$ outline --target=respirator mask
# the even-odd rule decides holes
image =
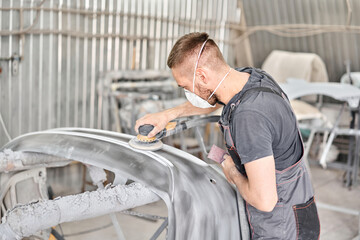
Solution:
[[[188,101],[194,106],[200,108],[213,108],[217,104],[211,105],[208,101],[214,94],[218,88],[230,72],[231,71],[231,67],[229,70],[225,75],[218,85],[212,93],[208,98],[207,100],[202,99],[202,98],[194,93],[195,91],[195,83],[196,71],[199,61],[201,54],[203,50],[208,39],[202,44],[202,45],[198,55],[197,62],[196,60],[193,78],[193,92],[187,91],[189,90],[184,89],[185,95]]]

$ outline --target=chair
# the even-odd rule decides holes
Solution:
[[[308,82],[328,82],[328,76],[325,64],[319,56],[313,53],[297,53],[277,50],[273,50],[265,60],[261,68],[268,73],[279,83],[286,83],[288,78],[293,78],[302,79]],[[302,98],[303,99],[309,101],[307,102],[300,100],[291,100],[290,102],[301,128],[311,129],[311,131],[305,146],[304,158],[307,159],[315,134],[320,131],[320,128],[331,128],[332,124],[328,120],[324,114],[320,112],[319,108],[322,104],[322,99],[320,96],[318,103],[314,97],[315,96],[307,96]],[[324,131],[322,149],[324,149],[329,133],[328,131]],[[309,102],[314,102],[315,106],[308,103]]]

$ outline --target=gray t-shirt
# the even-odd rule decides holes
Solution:
[[[257,92],[257,91],[245,95],[239,106],[233,111],[232,115],[231,128],[235,146],[243,164],[268,156],[273,155],[275,160],[275,166],[277,170],[282,170],[294,164],[301,158],[303,150],[301,139],[298,132],[296,118],[288,102],[284,99],[276,94],[268,92]],[[269,87],[280,92],[275,85],[267,76],[254,69],[250,69],[251,74],[248,80],[240,94],[251,88],[258,87]]]

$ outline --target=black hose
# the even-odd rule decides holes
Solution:
[[[65,240],[65,238],[61,235],[54,229],[52,227],[51,232],[51,234],[58,240]]]
[[[159,140],[165,137],[176,134],[190,128],[212,122],[218,122],[220,118],[220,116],[208,116],[206,117],[198,118],[181,122],[177,123],[177,124],[174,129],[168,130],[164,129],[157,134],[156,135],[156,139]],[[153,130],[154,126],[149,124],[146,124],[139,127],[139,134],[145,136],[146,136]]]
[[[175,128],[168,131],[167,130],[165,135],[160,137],[159,139],[172,135],[176,134],[187,129],[189,129],[196,126],[204,125],[207,123],[214,122],[218,122],[220,118],[220,116],[206,116],[208,117],[199,118],[181,122],[177,124],[177,125]]]

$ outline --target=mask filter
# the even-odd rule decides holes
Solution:
[[[194,93],[189,91],[185,89],[184,88],[185,95],[188,101],[194,106],[200,108],[211,108],[216,106],[214,105],[212,105],[207,101],[203,99]]]

